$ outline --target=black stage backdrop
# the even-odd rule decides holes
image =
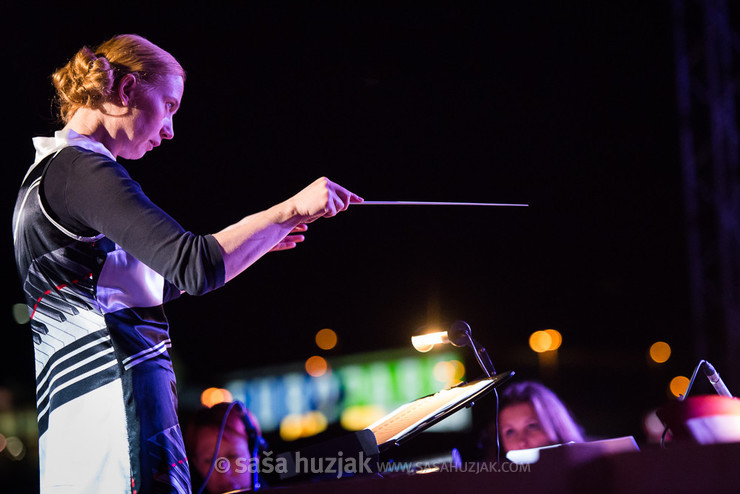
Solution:
[[[516,370],[519,378],[543,379],[564,397],[589,432],[598,438],[640,433],[640,416],[665,401],[669,378],[692,372],[697,356],[692,353],[670,6],[669,2],[491,2],[349,2],[204,2],[201,6],[155,3],[72,8],[56,3],[35,9],[5,8],[3,34],[6,98],[4,207],[7,231],[1,254],[8,284],[0,384],[13,390],[17,404],[33,404],[32,346],[29,329],[13,323],[9,306],[21,300],[12,254],[10,219],[17,187],[33,156],[31,136],[50,134],[56,127],[51,109],[49,74],[84,44],[93,45],[121,32],[138,32],[176,55],[188,73],[182,110],[175,117],[175,138],[137,162],[124,163],[151,198],[191,231],[208,234],[293,194],[323,174],[370,200],[464,201],[529,203],[529,208],[355,207],[333,219],[311,224],[306,242],[294,251],[270,254],[224,289],[200,298],[183,297],[168,308],[181,383],[204,383],[227,371],[303,360],[313,352],[313,334],[325,326],[339,332],[337,355],[407,346],[412,332],[424,324],[466,319],[499,368]],[[557,372],[543,375],[526,343],[531,331],[555,327],[564,335]],[[662,367],[647,364],[648,345],[660,339],[671,343],[675,355]]]

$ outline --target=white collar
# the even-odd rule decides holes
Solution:
[[[33,143],[36,150],[34,165],[39,163],[45,157],[66,147],[75,146],[97,153],[101,154],[115,161],[115,159],[108,149],[101,143],[92,139],[88,136],[82,135],[70,129],[64,129],[55,132],[54,137],[37,137],[33,138]]]

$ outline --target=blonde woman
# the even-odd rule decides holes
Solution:
[[[15,255],[31,318],[36,360],[41,492],[117,492],[190,492],[188,466],[176,412],[175,378],[168,352],[171,342],[163,304],[185,292],[196,296],[219,288],[269,251],[289,249],[302,241],[307,222],[337,214],[362,198],[322,177],[289,199],[213,234],[192,235],[150,200],[117,159],[137,159],[174,137],[173,120],[181,104],[186,76],[184,70],[172,55],[138,35],[119,35],[92,49],[85,47],[53,75],[63,128],[52,137],[35,137],[36,157],[21,186],[13,217]]]
[[[534,448],[572,442],[583,442],[584,438],[580,427],[575,421],[565,405],[553,391],[540,383],[533,381],[522,381],[507,385],[501,394],[498,418],[498,432],[495,421],[488,429],[484,437],[487,458],[497,458],[495,439],[497,432],[503,454],[513,450]]]

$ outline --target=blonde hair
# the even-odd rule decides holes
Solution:
[[[555,393],[540,383],[531,381],[517,382],[507,386],[502,395],[500,409],[502,410],[508,406],[523,403],[530,403],[533,407],[545,432],[553,443],[580,442],[584,441],[582,432],[565,405]]]
[[[143,37],[133,34],[116,35],[93,50],[85,46],[79,50],[65,66],[52,73],[52,81],[56,91],[56,101],[62,122],[67,123],[78,109],[84,107],[98,109],[114,94],[122,77],[127,74],[133,74],[144,87],[155,86],[168,76],[177,74],[185,79],[185,73],[182,67],[172,55]]]

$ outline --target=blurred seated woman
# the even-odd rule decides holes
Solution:
[[[504,453],[515,450],[541,447],[571,442],[583,442],[584,438],[580,429],[563,403],[555,393],[540,383],[529,381],[508,384],[502,393],[499,411],[498,424],[500,443]],[[495,424],[490,431],[495,435]]]
[[[186,430],[185,441],[193,482],[193,493],[221,494],[227,492],[243,492],[249,490],[257,490],[260,480],[252,462],[253,458],[257,459],[265,444],[258,421],[252,413],[239,402],[225,403],[198,410],[191,419]]]

